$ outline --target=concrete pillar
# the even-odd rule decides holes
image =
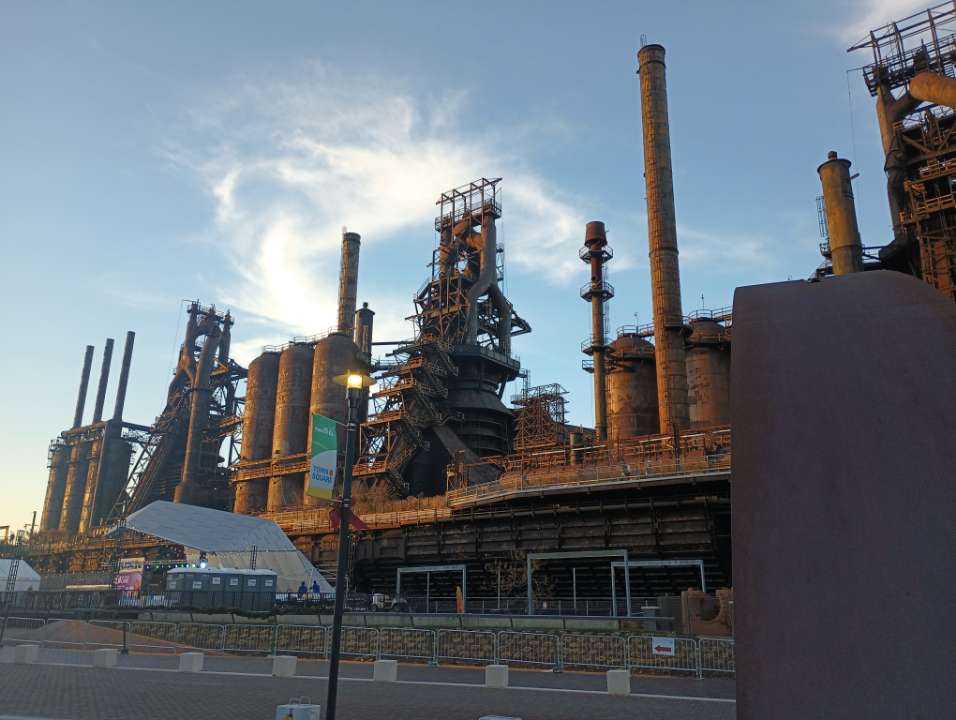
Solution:
[[[835,151],[830,151],[826,162],[820,165],[817,170],[821,180],[826,216],[833,275],[842,275],[863,270],[863,249],[859,231],[850,175],[850,161],[839,158]]]
[[[397,671],[398,665],[396,660],[376,660],[373,665],[373,681],[392,682],[397,681]]]
[[[651,271],[660,426],[661,434],[688,427],[689,419],[678,254],[664,56],[666,51],[659,45],[647,45],[638,52],[641,96],[650,267]]]
[[[501,665],[493,664],[485,666],[485,685],[488,687],[503,688],[507,688],[509,684],[509,669],[507,665]]]

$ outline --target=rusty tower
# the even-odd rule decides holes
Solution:
[[[530,325],[516,314],[498,284],[503,270],[498,260],[502,250],[496,238],[496,220],[502,215],[497,187],[500,179],[481,179],[441,194],[435,228],[440,240],[431,261],[431,276],[414,296],[416,337],[391,352],[392,361],[380,369],[377,390],[372,396],[376,411],[362,424],[360,455],[353,472],[370,489],[381,488],[392,495],[433,494],[444,492],[446,466],[453,461],[471,463],[481,457],[509,453],[513,428],[513,415],[500,400],[506,383],[519,375],[520,363],[511,354],[511,336],[530,332]]]
[[[915,275],[956,300],[956,111],[956,2],[947,2],[872,31],[848,51],[864,49],[871,50],[873,62],[863,68],[864,80],[871,95],[876,98],[876,108],[885,158],[888,200],[893,228],[893,241],[880,250],[879,258],[885,267]]]
[[[608,300],[614,296],[614,287],[606,280],[606,264],[614,255],[608,244],[604,222],[593,221],[586,224],[585,244],[578,253],[581,260],[590,266],[590,281],[581,288],[580,297],[591,304],[591,335],[582,342],[582,351],[592,357],[593,362],[584,367],[593,372],[594,388],[595,436],[598,441],[606,440],[608,436],[607,397],[607,357],[608,341],[606,329]]]
[[[639,67],[648,227],[649,255],[652,285],[660,428],[661,433],[670,433],[687,427],[689,423],[688,397],[684,343],[684,328],[681,299],[675,210],[664,57],[666,52],[661,45],[652,44],[642,47],[638,53]]]

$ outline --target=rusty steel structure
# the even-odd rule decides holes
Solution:
[[[76,537],[93,536],[130,513],[157,499],[196,503],[221,508],[230,505],[225,469],[219,466],[223,441],[229,439],[228,455],[237,450],[239,412],[242,402],[235,391],[246,370],[229,358],[231,316],[193,302],[188,305],[188,322],[174,377],[169,387],[166,407],[151,427],[123,420],[135,337],[131,330],[126,337],[112,418],[103,419],[111,362],[113,339],[105,344],[100,376],[91,423],[82,424],[93,350],[87,346],[73,426],[51,442],[48,457],[49,477],[40,523],[40,533],[49,543],[65,543]]]
[[[653,44],[642,47],[638,53],[641,101],[649,247],[655,332],[655,351],[657,368],[660,433],[673,433],[689,426],[684,343],[684,328],[681,301],[676,222],[664,58],[666,50],[660,45]]]
[[[823,190],[823,223],[827,230],[827,247],[825,253],[831,260],[833,275],[841,275],[864,270],[863,247],[858,226],[850,173],[851,161],[839,157],[835,151],[829,151],[826,162],[817,167]]]
[[[641,336],[636,326],[624,326],[618,329],[616,338],[608,345],[608,370],[607,393],[608,419],[608,441],[617,441],[627,438],[658,433],[659,419],[655,348],[646,338]]]
[[[542,448],[549,449],[564,445],[567,441],[569,432],[566,418],[567,390],[559,384],[553,384],[523,388],[521,392],[512,396],[511,401],[515,409],[515,429],[513,446],[515,451],[520,453]]]
[[[104,495],[108,508],[93,513],[85,531],[72,532],[72,545],[56,529],[43,533],[41,568],[92,570],[102,568],[115,549],[96,513],[113,520],[158,498],[234,509],[276,520],[298,547],[322,569],[336,557],[337,541],[328,503],[318,503],[307,492],[311,426],[314,415],[345,421],[345,392],[335,379],[350,370],[372,373],[378,382],[362,411],[359,456],[354,467],[359,513],[368,529],[356,532],[353,587],[368,590],[391,585],[397,566],[453,562],[468,565],[469,582],[483,583],[522,552],[582,551],[625,546],[634,558],[695,558],[705,567],[708,585],[729,582],[730,440],[727,401],[731,315],[728,311],[698,312],[685,317],[681,303],[663,64],[663,47],[645,46],[640,54],[654,324],[621,328],[609,337],[609,301],[615,292],[606,278],[612,256],[603,222],[588,222],[580,255],[591,276],[579,293],[590,304],[590,335],[581,347],[594,374],[594,428],[569,425],[566,390],[559,383],[531,387],[512,349],[512,338],[531,331],[503,292],[503,248],[497,235],[502,214],[500,178],[483,178],[440,194],[429,276],[414,295],[414,338],[373,344],[374,312],[357,302],[360,235],[343,230],[335,328],[266,349],[249,364],[248,373],[229,358],[231,317],[194,304],[166,408],[152,427],[125,426],[122,437],[140,450],[132,462],[98,447],[79,419],[51,448],[47,507],[42,522],[56,528],[91,467],[104,452],[127,469]],[[684,589],[697,581],[676,569],[633,573],[646,593]],[[576,582],[582,591],[602,592],[607,570],[581,564]],[[160,559],[170,550],[135,537],[135,552]],[[523,376],[524,385],[510,397],[511,407],[502,402],[508,383]],[[372,359],[373,346],[388,346],[385,358]],[[85,360],[84,395],[93,353]]]
[[[316,501],[307,493],[312,417],[317,414],[344,424],[347,412],[345,390],[335,379],[350,371],[367,372],[370,366],[372,341],[373,313],[366,302],[356,311],[360,244],[360,234],[343,230],[340,261],[337,325],[323,334],[296,338],[281,346],[268,346],[250,363],[243,420],[243,441],[240,459],[230,467],[230,480],[233,487],[233,511],[241,513],[277,512],[317,505]],[[344,452],[344,436],[340,425],[339,447],[340,455]]]
[[[917,276],[950,297],[956,300],[956,109],[956,3],[947,2],[874,30],[847,51],[870,50],[873,61],[863,68],[864,82],[875,99],[885,160],[888,200],[893,228],[893,240],[879,251],[881,266]]]
[[[354,469],[355,478],[372,491],[381,490],[399,498],[412,494],[434,495],[445,491],[446,467],[452,462],[476,462],[479,457],[506,454],[511,448],[513,417],[501,401],[506,383],[518,376],[520,364],[511,354],[511,337],[531,331],[528,323],[517,315],[498,285],[501,271],[495,221],[502,216],[497,187],[500,180],[483,178],[441,194],[435,228],[440,240],[432,255],[431,276],[414,296],[416,337],[391,351],[392,361],[380,369],[377,391],[371,396],[376,409],[362,426],[359,458]]]
[[[595,434],[598,441],[607,439],[608,414],[607,405],[607,365],[606,358],[608,341],[606,330],[607,303],[614,295],[614,288],[606,279],[606,264],[613,256],[613,252],[607,243],[605,224],[599,221],[591,221],[585,227],[585,244],[579,252],[579,257],[590,267],[590,281],[581,288],[580,296],[591,305],[591,335],[582,342],[582,351],[593,359],[589,367],[593,373],[594,391]]]

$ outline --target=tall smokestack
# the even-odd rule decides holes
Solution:
[[[116,394],[113,418],[114,421],[118,422],[122,421],[130,369],[135,336],[134,331],[128,331],[126,335],[122,364]]]
[[[822,185],[832,267],[834,276],[863,271],[863,250],[858,225],[849,169],[851,165],[850,161],[839,158],[835,151],[829,151],[826,161],[817,168]]]
[[[102,363],[97,392],[95,400],[94,412],[92,422],[95,423],[101,421],[109,377],[114,339],[107,338],[104,346]]]
[[[81,378],[72,428],[81,427],[84,410],[93,357],[94,349],[92,345],[86,346],[83,368],[82,367]]]
[[[372,355],[371,354],[374,312],[368,306],[368,302],[363,302],[362,307],[355,312],[355,318],[354,341],[360,352],[368,356]]]
[[[585,246],[579,253],[579,257],[590,266],[590,282],[581,288],[581,297],[591,303],[592,319],[592,330],[590,339],[582,349],[593,357],[595,428],[596,440],[607,440],[607,422],[606,363],[607,340],[605,324],[605,304],[614,294],[613,287],[605,281],[604,265],[613,256],[607,245],[605,225],[599,221],[591,221],[586,226]]]
[[[656,44],[642,47],[638,54],[641,96],[650,265],[652,286],[660,428],[661,433],[668,433],[687,427],[689,423],[688,401],[674,198],[664,58],[665,48]]]
[[[356,233],[343,231],[342,241],[339,294],[338,299],[338,312],[337,331],[352,336],[354,328],[354,319],[356,308],[358,268],[359,263],[360,235]]]
[[[368,306],[368,302],[363,302],[362,307],[355,312],[354,344],[358,347],[360,354],[365,361],[371,364],[374,312]],[[362,395],[359,405],[359,422],[367,421],[368,410],[369,388],[363,388]]]

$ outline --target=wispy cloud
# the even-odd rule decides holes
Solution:
[[[891,22],[899,20],[934,4],[933,0],[857,0],[851,4],[851,19],[840,33],[840,39],[845,42],[852,43],[864,38],[872,30],[883,26]]]
[[[221,299],[272,327],[271,333],[310,334],[334,323],[339,234],[343,224],[362,233],[364,244],[393,240],[402,233],[428,234],[435,210],[433,201],[442,191],[478,177],[504,176],[507,201],[506,234],[510,267],[535,271],[550,281],[561,281],[581,271],[574,259],[586,221],[563,192],[532,171],[520,159],[500,149],[509,146],[507,127],[486,135],[461,126],[469,95],[460,89],[435,98],[422,97],[386,78],[346,76],[326,64],[310,63],[282,81],[271,77],[244,77],[220,97],[205,101],[191,112],[191,132],[168,147],[169,157],[194,171],[214,204],[213,240],[233,262],[239,281],[220,288]],[[376,324],[383,334],[405,337],[409,331],[403,318],[411,310],[408,287],[384,288],[360,282],[361,297],[378,302]],[[515,137],[526,137],[526,128],[515,128]]]

